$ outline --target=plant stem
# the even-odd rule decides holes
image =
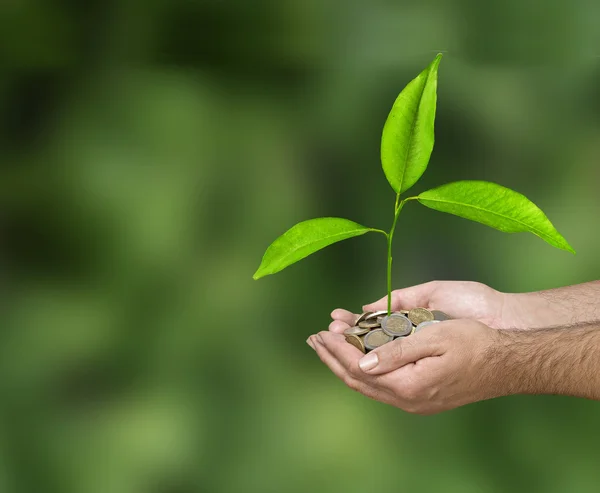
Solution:
[[[393,223],[390,231],[388,235],[388,251],[387,274],[388,308],[387,306],[388,315],[392,314],[391,313],[391,303],[392,281],[392,245],[393,237],[399,215],[407,199],[399,202],[399,193],[396,198],[395,211]]]

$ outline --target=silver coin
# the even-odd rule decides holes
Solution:
[[[367,316],[371,315],[372,312],[364,312],[358,317],[355,323],[355,325],[356,327],[359,323],[360,322],[365,320]]]
[[[405,316],[399,313],[394,313],[384,318],[381,324],[384,332],[390,336],[395,337],[402,337],[411,334],[413,327],[412,322]]]
[[[375,349],[393,340],[393,338],[387,334],[381,329],[376,329],[371,331],[365,335],[363,341],[366,349],[371,350]]]
[[[440,323],[440,321],[438,320],[433,320],[431,321],[425,321],[417,325],[414,330],[415,333],[420,330],[427,326],[434,324]]]
[[[358,326],[354,326],[349,328],[344,331],[344,335],[355,335],[359,336],[368,333],[370,329],[368,328],[363,328]]]
[[[365,317],[365,320],[375,319],[378,317],[382,316],[387,315],[387,310],[380,310],[382,311],[378,311],[370,313],[369,315]]]
[[[434,315],[434,319],[438,321],[442,321],[449,320],[452,318],[444,312],[439,310],[431,310],[431,313]]]

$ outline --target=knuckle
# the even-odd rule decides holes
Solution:
[[[413,414],[423,416],[428,416],[436,413],[424,406],[416,406],[416,407],[412,409],[411,414]]]
[[[420,399],[422,392],[421,386],[413,381],[407,380],[402,386],[399,393],[402,398],[407,402],[412,405],[416,405]]]
[[[353,390],[358,391],[359,385],[358,381],[350,375],[349,374],[345,374],[342,378],[343,381],[345,385],[349,388]]]
[[[449,327],[440,327],[436,324],[426,328],[431,330],[428,331],[428,343],[439,343],[448,338],[453,336],[454,331],[449,329]]]
[[[393,362],[396,362],[401,360],[404,353],[403,345],[406,343],[400,339],[398,339],[390,344],[384,345],[385,350],[386,351],[382,350],[379,355],[383,361],[387,359]]]
[[[402,408],[406,413],[413,414],[419,414],[417,405],[412,404],[406,404],[402,406]]]

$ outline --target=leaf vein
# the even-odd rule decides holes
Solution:
[[[364,233],[368,232],[373,230],[369,228],[358,228],[356,229],[342,232],[338,233],[322,238],[318,240],[310,241],[288,252],[285,256],[281,258],[280,264],[295,253],[303,248],[304,248],[320,241],[327,240],[346,235],[351,234],[358,232]]]
[[[407,169],[407,165],[408,159],[412,146],[412,139],[415,127],[419,118],[419,112],[424,91],[428,81],[429,72],[420,91],[419,102],[416,109],[414,118],[411,124],[408,139],[408,144],[406,147],[406,154],[404,160],[404,165],[403,169],[398,193],[401,193]]]
[[[434,202],[447,203],[449,204],[462,206],[489,213],[508,220],[517,223],[534,232],[541,237],[544,237],[553,240],[553,238],[546,233],[517,219],[505,215],[488,209],[486,209],[469,204],[447,200],[436,199],[428,198],[420,198],[423,200],[428,200]]]

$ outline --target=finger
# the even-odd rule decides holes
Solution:
[[[426,283],[402,289],[396,290],[392,292],[392,310],[407,309],[418,307],[428,307],[432,292],[436,287],[436,281]],[[377,301],[363,306],[363,311],[372,311],[383,310],[387,308],[387,304],[388,298],[385,296]]]
[[[386,390],[378,388],[364,381],[362,381],[354,377],[327,348],[325,345],[320,342],[315,336],[311,336],[316,351],[320,359],[330,368],[332,372],[346,384],[350,388],[368,397],[382,402],[391,403],[393,400],[393,396],[390,396]],[[359,353],[361,352],[354,348]]]
[[[359,369],[358,362],[364,354],[354,346],[348,343],[343,335],[332,332],[318,332],[317,338],[326,348],[343,366],[350,374],[356,377],[362,377],[367,376]]]
[[[331,332],[342,333],[351,326],[340,320],[335,320],[329,324],[329,329]]]
[[[399,338],[372,351],[361,359],[358,363],[360,369],[364,372],[370,375],[379,375],[393,371],[424,358],[442,355],[443,351],[440,338],[436,336],[439,332],[439,329],[435,327],[427,327],[409,337]]]
[[[360,381],[351,375],[341,362],[333,355],[328,350],[325,345],[321,343],[317,336],[311,336],[311,339],[317,354],[323,363],[325,363],[335,375],[343,381],[349,387],[360,392],[364,390],[365,384]],[[354,348],[357,352],[359,351],[355,348]]]
[[[360,316],[349,311],[344,309],[339,308],[334,310],[331,314],[332,320],[339,320],[349,325],[350,326],[354,326],[357,319]]]

